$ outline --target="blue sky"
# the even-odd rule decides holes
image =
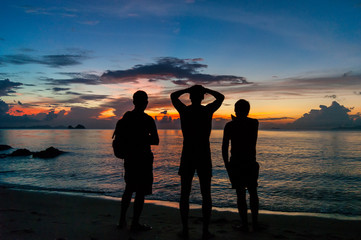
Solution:
[[[41,121],[42,114],[65,112],[63,122],[59,120],[50,124],[69,124],[70,120],[64,120],[69,113],[80,109],[87,113],[76,121],[88,122],[92,126],[110,126],[127,110],[131,110],[131,93],[138,89],[146,90],[154,100],[154,105],[150,105],[148,111],[154,117],[165,111],[172,117],[176,114],[169,101],[169,92],[186,86],[174,83],[180,75],[165,72],[160,67],[160,59],[169,58],[172,66],[183,68],[194,62],[203,66],[194,68],[184,83],[190,85],[199,83],[223,92],[226,96],[226,102],[218,112],[218,116],[225,118],[232,113],[234,102],[240,98],[247,98],[252,104],[252,116],[262,119],[285,119],[289,122],[322,105],[330,106],[335,101],[351,110],[348,114],[357,116],[361,109],[361,1],[199,1],[195,0],[173,1],[10,1],[4,0],[0,12],[0,77],[0,97],[8,112],[2,114],[24,116]],[[138,65],[158,67],[159,73],[134,73]],[[112,84],[103,79],[107,72],[123,71],[121,77],[114,78]],[[234,77],[246,79],[243,83],[228,80]],[[59,80],[73,80],[60,87]],[[182,64],[174,65],[179,60],[183,60]],[[224,76],[223,81],[214,76]]]

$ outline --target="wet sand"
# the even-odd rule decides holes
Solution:
[[[158,240],[181,239],[176,235],[182,229],[178,209],[170,207],[161,206],[149,203],[146,204],[140,221],[152,226],[153,230],[147,232],[133,233],[126,229],[120,230],[116,228],[120,209],[120,201],[114,200],[53,193],[14,190],[0,187],[0,240],[27,239],[49,239],[66,240],[74,239],[105,240],[109,239],[126,240],[134,239],[145,240]],[[211,232],[215,234],[214,239],[230,240],[239,239],[361,239],[361,220],[340,220],[320,217],[280,215],[274,214],[260,214],[260,222],[264,229],[259,232],[244,233],[233,230],[232,225],[238,223],[239,218],[236,212],[212,211]],[[190,211],[190,240],[201,239],[201,231],[202,225],[201,212],[198,208]],[[129,220],[131,222],[132,206],[129,210]]]

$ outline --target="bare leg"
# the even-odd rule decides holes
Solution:
[[[202,197],[202,205],[203,225],[203,239],[207,239],[211,237],[212,235],[209,231],[209,226],[212,208],[211,191],[211,178],[209,177],[201,177],[203,178],[199,178]]]
[[[144,205],[144,203],[145,197],[143,193],[136,193],[134,204],[134,213],[133,218],[132,225],[139,225],[139,222],[140,216],[142,212]]]
[[[122,197],[121,208],[121,212],[119,222],[119,227],[122,228],[126,226],[126,217],[127,211],[129,207],[133,192],[128,189],[126,187]]]
[[[249,188],[248,191],[250,195],[250,205],[252,216],[252,224],[254,228],[257,228],[258,226],[258,218],[259,204],[259,200],[257,192],[257,188],[255,187],[253,188]]]
[[[246,190],[243,188],[238,188],[236,189],[237,195],[237,203],[238,209],[242,224],[243,227],[248,227],[247,211],[246,194]]]
[[[183,228],[183,230],[182,234],[184,238],[188,238],[188,233],[189,229],[188,225],[189,205],[189,198],[191,190],[193,176],[181,176],[181,193],[180,202],[179,207],[180,205],[180,211]]]

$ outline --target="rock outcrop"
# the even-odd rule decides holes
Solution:
[[[66,152],[60,150],[53,147],[50,147],[45,150],[37,152],[31,152],[30,150],[26,149],[18,149],[9,154],[0,154],[0,158],[11,157],[28,156],[32,155],[35,158],[54,158]],[[1,146],[8,146],[6,145],[0,145]],[[12,147],[6,149],[6,150],[11,148]]]
[[[65,152],[63,151],[62,151],[53,147],[50,147],[46,149],[46,150],[38,152],[33,152],[33,157],[36,158],[53,158],[58,156],[62,154],[63,153]]]
[[[10,149],[12,149],[12,147],[8,145],[0,145],[0,151],[4,151]]]

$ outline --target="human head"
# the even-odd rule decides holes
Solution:
[[[190,88],[190,99],[192,103],[192,104],[199,105],[200,105],[202,101],[204,98],[205,91],[203,86],[199,85],[195,85]]]
[[[235,104],[235,112],[237,117],[247,117],[250,109],[250,105],[249,102],[243,99],[239,99]]]
[[[143,111],[145,110],[148,104],[148,97],[146,92],[139,90],[133,94],[133,103],[135,107],[135,109]]]

